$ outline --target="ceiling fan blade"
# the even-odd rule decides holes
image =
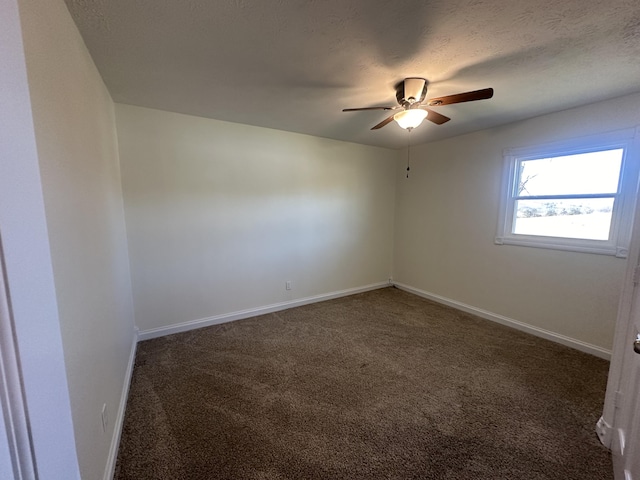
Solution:
[[[488,88],[480,90],[473,91],[452,95],[434,98],[430,99],[426,102],[428,106],[436,106],[453,104],[479,100],[492,98],[494,92],[492,88]]]
[[[425,107],[421,107],[428,112],[427,120],[428,120],[438,125],[441,125],[451,120],[450,118],[437,112]]]
[[[354,111],[377,110],[394,110],[402,107],[398,106],[388,107],[384,106],[386,107],[372,107],[354,108],[350,108],[344,109],[341,111],[345,112]]]
[[[373,130],[380,129],[392,121],[393,121],[394,117],[394,115],[391,115],[384,120],[373,127],[370,129]]]

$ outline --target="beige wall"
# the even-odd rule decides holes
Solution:
[[[273,304],[383,282],[390,277],[392,255],[395,151],[124,105],[116,105],[116,111],[132,275],[136,321],[142,331]],[[292,291],[285,290],[285,281],[292,281]]]
[[[112,439],[134,333],[133,314],[113,104],[63,1],[20,0],[28,79],[45,205],[47,224],[77,450],[82,479],[97,479],[103,476]],[[110,422],[106,433],[102,433],[101,410],[105,402]]]
[[[622,277],[626,267],[626,260],[608,256],[495,244],[503,164],[502,149],[539,144],[630,127],[640,123],[640,95],[634,95],[544,116],[505,126],[415,147],[411,151],[411,178],[404,178],[405,163],[399,161],[397,167],[397,185],[394,280],[415,288],[607,349],[611,348]]]

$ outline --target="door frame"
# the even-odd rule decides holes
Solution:
[[[0,220],[0,232],[2,236],[2,255],[4,264],[3,291],[8,300],[8,309],[2,320],[1,350],[2,386],[0,444],[0,458],[4,461],[9,457],[14,478],[16,468],[22,468],[20,480],[27,479],[31,469],[39,480],[59,479],[80,480],[80,475],[72,419],[72,406],[69,395],[46,217],[27,71],[27,62],[20,16],[30,14],[32,5],[21,0],[0,0],[0,84]]]
[[[7,279],[1,236],[0,237],[0,412],[2,416],[1,420],[6,434],[2,440],[6,442],[5,457],[3,462],[15,480],[27,480],[36,479],[36,468],[27,412],[25,393],[22,382],[22,373],[20,367],[19,358]]]

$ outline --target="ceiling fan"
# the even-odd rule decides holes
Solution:
[[[394,120],[404,129],[411,130],[421,124],[425,118],[438,125],[448,122],[450,118],[429,108],[440,106],[493,98],[493,89],[489,88],[440,97],[426,100],[427,82],[425,78],[410,77],[399,83],[396,88],[396,98],[399,105],[374,107],[354,108],[343,109],[343,112],[369,110],[402,110],[391,115],[370,129],[377,130]]]

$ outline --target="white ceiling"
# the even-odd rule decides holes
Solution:
[[[427,98],[489,87],[496,89],[494,99],[440,107],[436,109],[453,120],[441,126],[426,122],[411,133],[411,144],[435,140],[639,91],[640,87],[640,5],[637,0],[141,0],[65,0],[114,100],[118,102],[390,148],[406,147],[408,134],[393,122],[379,131],[368,130],[388,115],[387,111],[341,112],[343,108],[396,104],[393,85],[408,76],[425,77],[429,83]]]

